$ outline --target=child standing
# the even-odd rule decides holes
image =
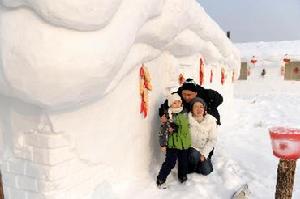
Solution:
[[[166,188],[165,182],[167,177],[175,166],[177,160],[178,158],[178,180],[182,183],[187,180],[188,164],[188,149],[191,145],[191,137],[189,129],[189,124],[188,120],[187,113],[183,110],[182,101],[178,93],[172,93],[168,98],[168,103],[169,109],[164,113],[168,119],[168,121],[161,125],[160,140],[161,150],[166,152],[165,160],[161,167],[161,168],[157,177],[157,184],[158,188]]]

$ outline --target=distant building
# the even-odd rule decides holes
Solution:
[[[240,80],[247,80],[248,72],[247,66],[247,62],[241,62],[240,74],[239,79]]]
[[[297,62],[289,62],[285,64],[285,70],[284,79],[287,80],[295,80],[300,81],[300,63],[299,61]]]

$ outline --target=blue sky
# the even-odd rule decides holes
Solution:
[[[262,41],[271,41],[294,40],[300,40],[300,0],[197,0],[206,11],[221,27],[225,31],[231,31],[231,37],[232,41],[237,42]]]

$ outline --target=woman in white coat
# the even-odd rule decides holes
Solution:
[[[217,138],[216,132],[217,126],[215,118],[206,112],[206,104],[202,98],[196,97],[190,103],[191,107],[191,111],[188,115],[189,122],[192,141],[192,146],[189,150],[189,155],[188,153],[189,161],[189,172],[195,172],[199,173],[203,175],[207,175],[213,171],[213,166],[211,160],[211,155],[214,148],[216,144]]]

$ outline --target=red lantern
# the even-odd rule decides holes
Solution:
[[[255,56],[253,56],[251,60],[251,63],[254,64],[258,61],[257,60]]]
[[[282,60],[286,63],[289,63],[290,61],[290,59],[286,58],[285,58]]]
[[[204,62],[202,58],[200,58],[200,71],[199,75],[201,76],[199,76],[200,82],[201,87],[204,83]]]
[[[293,71],[296,75],[297,74],[299,73],[299,68],[297,67],[295,67]]]
[[[276,157],[284,159],[298,159],[300,156],[300,129],[291,128],[279,127],[274,127],[269,129],[269,132],[272,142],[273,153]]]
[[[211,68],[210,75],[210,83],[214,82],[213,81],[213,70]]]
[[[285,54],[283,59],[284,63],[289,63],[290,62],[290,58],[289,58],[288,54]]]

